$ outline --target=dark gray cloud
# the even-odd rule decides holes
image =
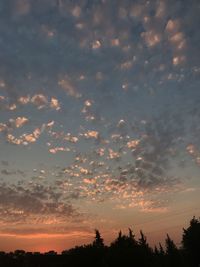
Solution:
[[[46,226],[40,228],[38,227],[24,227],[22,228],[14,226],[12,227],[1,227],[1,234],[12,235],[18,236],[19,235],[27,236],[36,234],[37,235],[46,235],[44,234],[53,235],[61,235],[65,236],[70,235],[68,236],[73,235],[74,231],[76,233],[82,233],[86,235],[90,235],[92,231],[87,227],[82,226],[78,227],[74,227],[72,226],[68,227],[62,226],[58,227],[52,226],[48,227],[48,225],[44,225]]]
[[[29,223],[34,224],[38,222],[44,223],[50,219],[61,222],[65,220],[69,220],[78,219],[80,213],[74,208],[70,202],[64,202],[57,197],[55,199],[55,192],[51,192],[53,189],[39,185],[32,188],[27,188],[21,185],[21,186],[10,184],[1,183],[0,188],[0,211],[2,218],[2,223]]]

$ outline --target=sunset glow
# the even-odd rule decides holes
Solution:
[[[198,0],[188,1],[160,0],[156,1],[106,0],[91,1],[49,0],[0,0],[0,45],[1,49],[0,62],[0,251],[12,251],[18,249],[43,252],[53,250],[60,252],[76,245],[90,243],[94,236],[94,229],[99,229],[107,245],[121,229],[126,234],[130,226],[138,236],[140,228],[147,234],[149,243],[153,245],[163,241],[168,232],[179,245],[183,229],[193,215],[200,216],[200,91],[200,57],[199,53],[200,35],[198,28],[200,24],[200,4]]]

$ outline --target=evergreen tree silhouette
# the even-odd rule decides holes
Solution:
[[[180,263],[181,265],[181,260],[180,256],[179,251],[173,240],[170,238],[168,234],[167,233],[167,237],[165,241],[166,245],[166,253],[168,264],[168,266],[173,267],[181,266]]]
[[[153,252],[149,245],[147,241],[147,239],[142,230],[140,230],[140,238],[138,240],[139,250],[140,254],[140,258],[141,266],[152,266],[153,264]]]
[[[143,234],[142,230],[140,230],[140,234],[139,243],[140,246],[145,248],[148,247],[146,236]]]
[[[178,250],[174,242],[169,236],[167,233],[167,237],[165,241],[166,243],[166,253],[167,255],[171,255],[172,254]]]
[[[103,237],[102,239],[99,231],[100,230],[95,229],[95,240],[93,242],[93,246],[99,248],[103,248],[104,246],[104,242]]]
[[[135,234],[134,236],[133,232],[131,228],[129,228],[129,240],[130,246],[136,246],[137,245],[137,241],[135,239]]]
[[[160,255],[164,256],[165,254],[165,252],[162,245],[161,244],[160,242],[159,245],[159,251]]]
[[[190,224],[188,228],[187,229],[183,229],[182,244],[183,248],[185,252],[189,262],[190,262],[191,266],[197,266],[199,267],[200,263],[200,218],[199,220],[195,218],[195,215],[190,222]]]
[[[156,245],[154,248],[154,263],[156,267],[158,267],[162,266],[164,267],[164,259],[165,260],[163,256],[160,252],[160,251],[157,247]]]

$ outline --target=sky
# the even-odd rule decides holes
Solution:
[[[0,209],[0,250],[11,251],[18,249],[29,251],[42,251],[55,250],[59,252],[74,246],[91,242],[94,236],[94,229],[98,228],[107,244],[115,238],[120,229],[126,234],[131,227],[137,236],[141,228],[146,233],[149,242],[153,245],[165,239],[167,233],[180,245],[182,228],[187,226],[193,215],[199,216],[200,190],[200,61],[200,2],[196,0],[131,0],[0,0]]]

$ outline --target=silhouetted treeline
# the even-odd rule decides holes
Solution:
[[[46,253],[42,254],[38,252],[26,252],[22,250],[18,250],[8,253],[0,252],[0,267],[74,267],[78,266],[107,267],[117,266],[126,267],[196,267],[200,267],[200,220],[193,217],[187,229],[183,229],[182,242],[180,247],[177,247],[172,239],[167,234],[165,241],[165,246],[159,245],[153,248],[150,247],[146,237],[142,231],[140,231],[140,236],[137,241],[131,228],[126,236],[120,231],[116,239],[108,246],[105,245],[102,237],[99,231],[95,229],[95,236],[94,241],[90,244],[76,247],[62,252],[62,254],[58,254],[54,251],[50,251]]]

